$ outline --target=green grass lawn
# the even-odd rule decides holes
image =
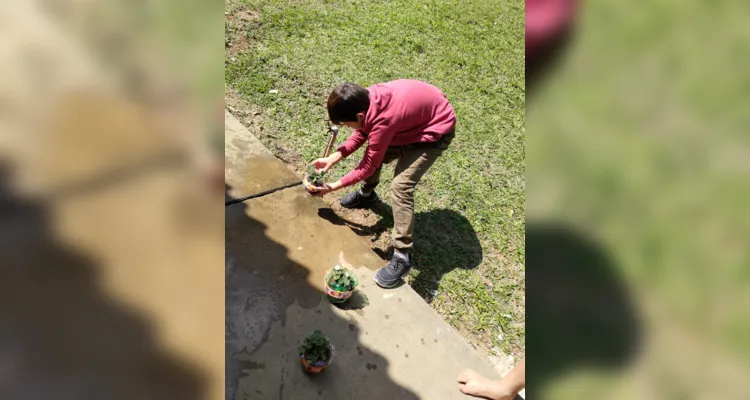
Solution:
[[[509,1],[383,1],[229,0],[226,4],[226,84],[262,129],[261,140],[274,152],[297,155],[297,159],[309,161],[320,155],[324,146],[325,99],[332,88],[346,81],[367,85],[400,78],[421,79],[442,88],[452,103],[458,116],[457,136],[452,147],[424,178],[416,193],[418,269],[412,272],[412,286],[473,343],[520,357],[524,352],[524,230],[525,226],[524,131],[524,3],[520,0]],[[340,178],[360,160],[361,150],[333,171]],[[385,179],[378,190],[387,202],[390,179]],[[424,242],[431,248],[419,247],[420,231]],[[351,132],[344,131],[339,141]]]
[[[750,258],[746,247],[750,236],[750,203],[747,99],[749,55],[747,48],[747,2],[689,2],[669,0],[641,4],[630,2],[584,2],[576,36],[552,74],[529,96],[527,154],[529,221],[556,221],[595,239],[612,262],[612,268],[626,286],[637,317],[642,323],[643,344],[627,368],[609,371],[587,360],[576,364],[570,359],[564,378],[544,388],[550,399],[723,398],[745,398],[750,389],[746,379],[738,378],[750,374]]]

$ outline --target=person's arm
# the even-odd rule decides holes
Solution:
[[[371,176],[380,166],[384,158],[389,145],[396,133],[386,125],[382,125],[375,128],[370,134],[369,142],[362,159],[358,166],[346,175],[339,181],[344,188],[355,184]]]
[[[512,400],[517,397],[520,391],[524,389],[525,385],[525,359],[522,359],[506,376],[499,380],[494,380],[481,375],[477,372],[469,369],[464,371],[458,376],[459,390],[466,395],[494,400]]]
[[[360,148],[367,140],[366,136],[361,131],[356,130],[342,145],[338,147],[337,151],[331,154],[327,157],[317,159],[312,162],[313,167],[317,170],[327,172],[334,166]]]
[[[347,157],[356,151],[367,141],[367,137],[359,130],[355,130],[353,134],[342,143],[342,145],[337,148],[337,152],[341,154],[342,159]]]
[[[517,394],[525,388],[525,357],[502,379],[508,389],[513,393]]]
[[[331,168],[340,162],[344,157],[340,151],[336,151],[336,152],[324,158],[320,158],[313,161],[312,165],[315,170],[318,171],[328,172]]]
[[[322,196],[326,194],[340,189],[344,187],[341,182],[341,179],[333,183],[324,183],[323,186],[317,187],[312,191],[307,192],[311,195],[316,196]]]
[[[395,133],[385,126],[374,129],[370,134],[370,140],[362,160],[355,169],[336,182],[326,184],[312,194],[319,196],[353,185],[369,177],[375,172],[382,162],[388,147]]]

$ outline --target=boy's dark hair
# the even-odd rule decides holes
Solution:
[[[357,122],[356,114],[362,112],[366,113],[370,106],[369,91],[363,87],[356,84],[346,83],[337,87],[332,91],[327,100],[327,107],[330,120],[337,125],[343,122]]]

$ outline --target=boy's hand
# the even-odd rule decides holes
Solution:
[[[329,157],[325,157],[327,158],[320,158],[313,161],[312,164],[316,171],[319,171],[328,172],[335,164],[331,158]]]
[[[312,164],[316,171],[320,171],[327,172],[334,166],[343,158],[341,153],[337,151],[329,156],[324,158],[320,158],[313,161]]]
[[[333,183],[325,183],[321,186],[313,186],[308,192],[311,196],[320,197],[330,192],[338,190],[342,188],[341,182],[338,181]]]
[[[321,197],[324,195],[333,191],[332,187],[329,184],[325,183],[321,186],[313,186],[309,191],[308,189],[308,194],[315,197]]]

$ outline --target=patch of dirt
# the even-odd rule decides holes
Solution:
[[[390,208],[383,205],[382,202],[376,206],[374,210],[348,209],[341,206],[339,201],[341,196],[347,193],[347,189],[342,191],[328,194],[323,197],[324,202],[330,207],[338,218],[338,223],[348,226],[353,231],[360,236],[367,237],[371,244],[371,248],[382,258],[387,259],[390,249],[391,241],[390,228],[383,225],[383,215],[390,212]]]
[[[235,55],[245,52],[251,48],[255,40],[255,33],[260,25],[260,16],[257,12],[241,8],[229,14],[225,15],[225,49],[229,55]]]
[[[241,21],[245,22],[252,21],[256,21],[259,19],[259,15],[257,12],[248,10],[239,10],[228,17],[229,21]]]

